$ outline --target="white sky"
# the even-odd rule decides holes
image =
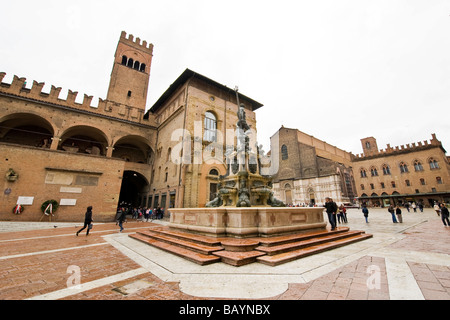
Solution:
[[[106,98],[115,50],[122,30],[154,45],[147,110],[187,67],[228,87],[240,86],[238,91],[265,105],[256,111],[259,142],[269,149],[269,138],[282,126],[295,128],[354,154],[362,153],[360,139],[373,135],[377,140],[379,149],[385,149],[388,143],[394,146],[431,139],[431,134],[435,132],[446,150],[450,152],[450,121],[448,109],[450,102],[450,1],[432,0],[320,0],[297,1],[235,0],[221,1],[207,0],[121,1],[101,0],[79,1],[23,0],[19,1],[2,1],[0,25],[0,70],[8,73],[3,82],[10,83],[14,75],[27,78],[28,88],[34,80],[45,83],[44,92],[49,92],[51,85],[63,87],[60,98],[65,98],[68,89],[79,92],[77,101],[81,102],[84,93],[94,96],[93,105],[97,105],[98,97]]]

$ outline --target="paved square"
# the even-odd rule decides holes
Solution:
[[[450,300],[450,227],[445,227],[433,209],[425,209],[424,213],[403,211],[403,223],[393,224],[387,209],[370,209],[368,224],[359,209],[349,209],[347,226],[352,230],[362,230],[375,236],[371,239],[274,267],[256,263],[237,268],[223,263],[201,266],[147,245],[127,236],[156,224],[166,224],[166,221],[144,222],[127,222],[122,234],[114,223],[96,224],[88,237],[83,233],[76,237],[75,233],[83,223],[46,223],[0,222],[0,300],[20,300],[27,299],[42,300],[73,299],[90,300],[136,300],[140,299],[165,300],[255,299],[284,300],[406,300]]]

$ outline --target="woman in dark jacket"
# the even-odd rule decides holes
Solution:
[[[84,227],[77,231],[76,235],[78,236],[79,233],[87,227],[88,227],[86,234],[86,236],[88,235],[90,230],[89,226],[92,222],[93,221],[92,216],[92,206],[88,206],[90,207],[87,207],[87,210],[85,214]]]

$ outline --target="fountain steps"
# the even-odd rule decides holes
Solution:
[[[205,265],[221,261],[234,266],[240,266],[255,262],[261,263],[272,266],[278,265],[317,253],[336,248],[373,237],[361,231],[351,231],[347,228],[338,228],[333,231],[320,231],[265,238],[250,238],[246,239],[224,238],[215,238],[177,231],[163,227],[157,227],[144,232],[138,232],[130,237],[184,258],[200,265]]]

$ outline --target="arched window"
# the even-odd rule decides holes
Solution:
[[[439,165],[437,161],[433,158],[431,158],[430,157],[429,162],[430,169],[439,169]]]
[[[140,67],[140,71],[143,72],[145,72],[146,66],[146,64],[142,63]]]
[[[419,160],[415,160],[414,163],[414,167],[415,171],[423,171],[423,167],[420,161]]]
[[[139,70],[140,68],[140,62],[139,61],[135,61],[134,63],[134,67],[132,67],[136,70]]]
[[[127,67],[128,67],[132,68],[134,64],[134,62],[132,58],[130,58],[127,63]]]
[[[401,173],[405,173],[409,172],[408,169],[407,165],[403,162],[401,162],[399,166],[400,170]]]
[[[365,169],[361,168],[363,169],[360,169],[360,173],[362,179],[363,178],[367,177],[367,173]]]
[[[219,174],[218,170],[216,169],[212,169],[211,171],[210,169],[209,175],[211,175],[218,176]]]
[[[383,175],[390,175],[391,173],[389,165],[385,164],[384,164],[382,168],[383,172]]]
[[[205,113],[204,126],[204,140],[206,141],[213,142],[217,141],[217,121],[215,116],[211,111],[210,113],[209,111]]]
[[[288,149],[286,145],[282,145],[281,149],[282,159],[283,160],[287,160],[288,158]]]
[[[121,64],[126,66],[127,64],[128,57],[124,55],[122,58],[122,63]]]
[[[442,178],[440,177],[436,177],[436,180],[437,184],[443,184]]]
[[[372,167],[370,168],[371,174],[372,177],[377,176],[378,176],[378,173],[376,168],[374,167]]]

